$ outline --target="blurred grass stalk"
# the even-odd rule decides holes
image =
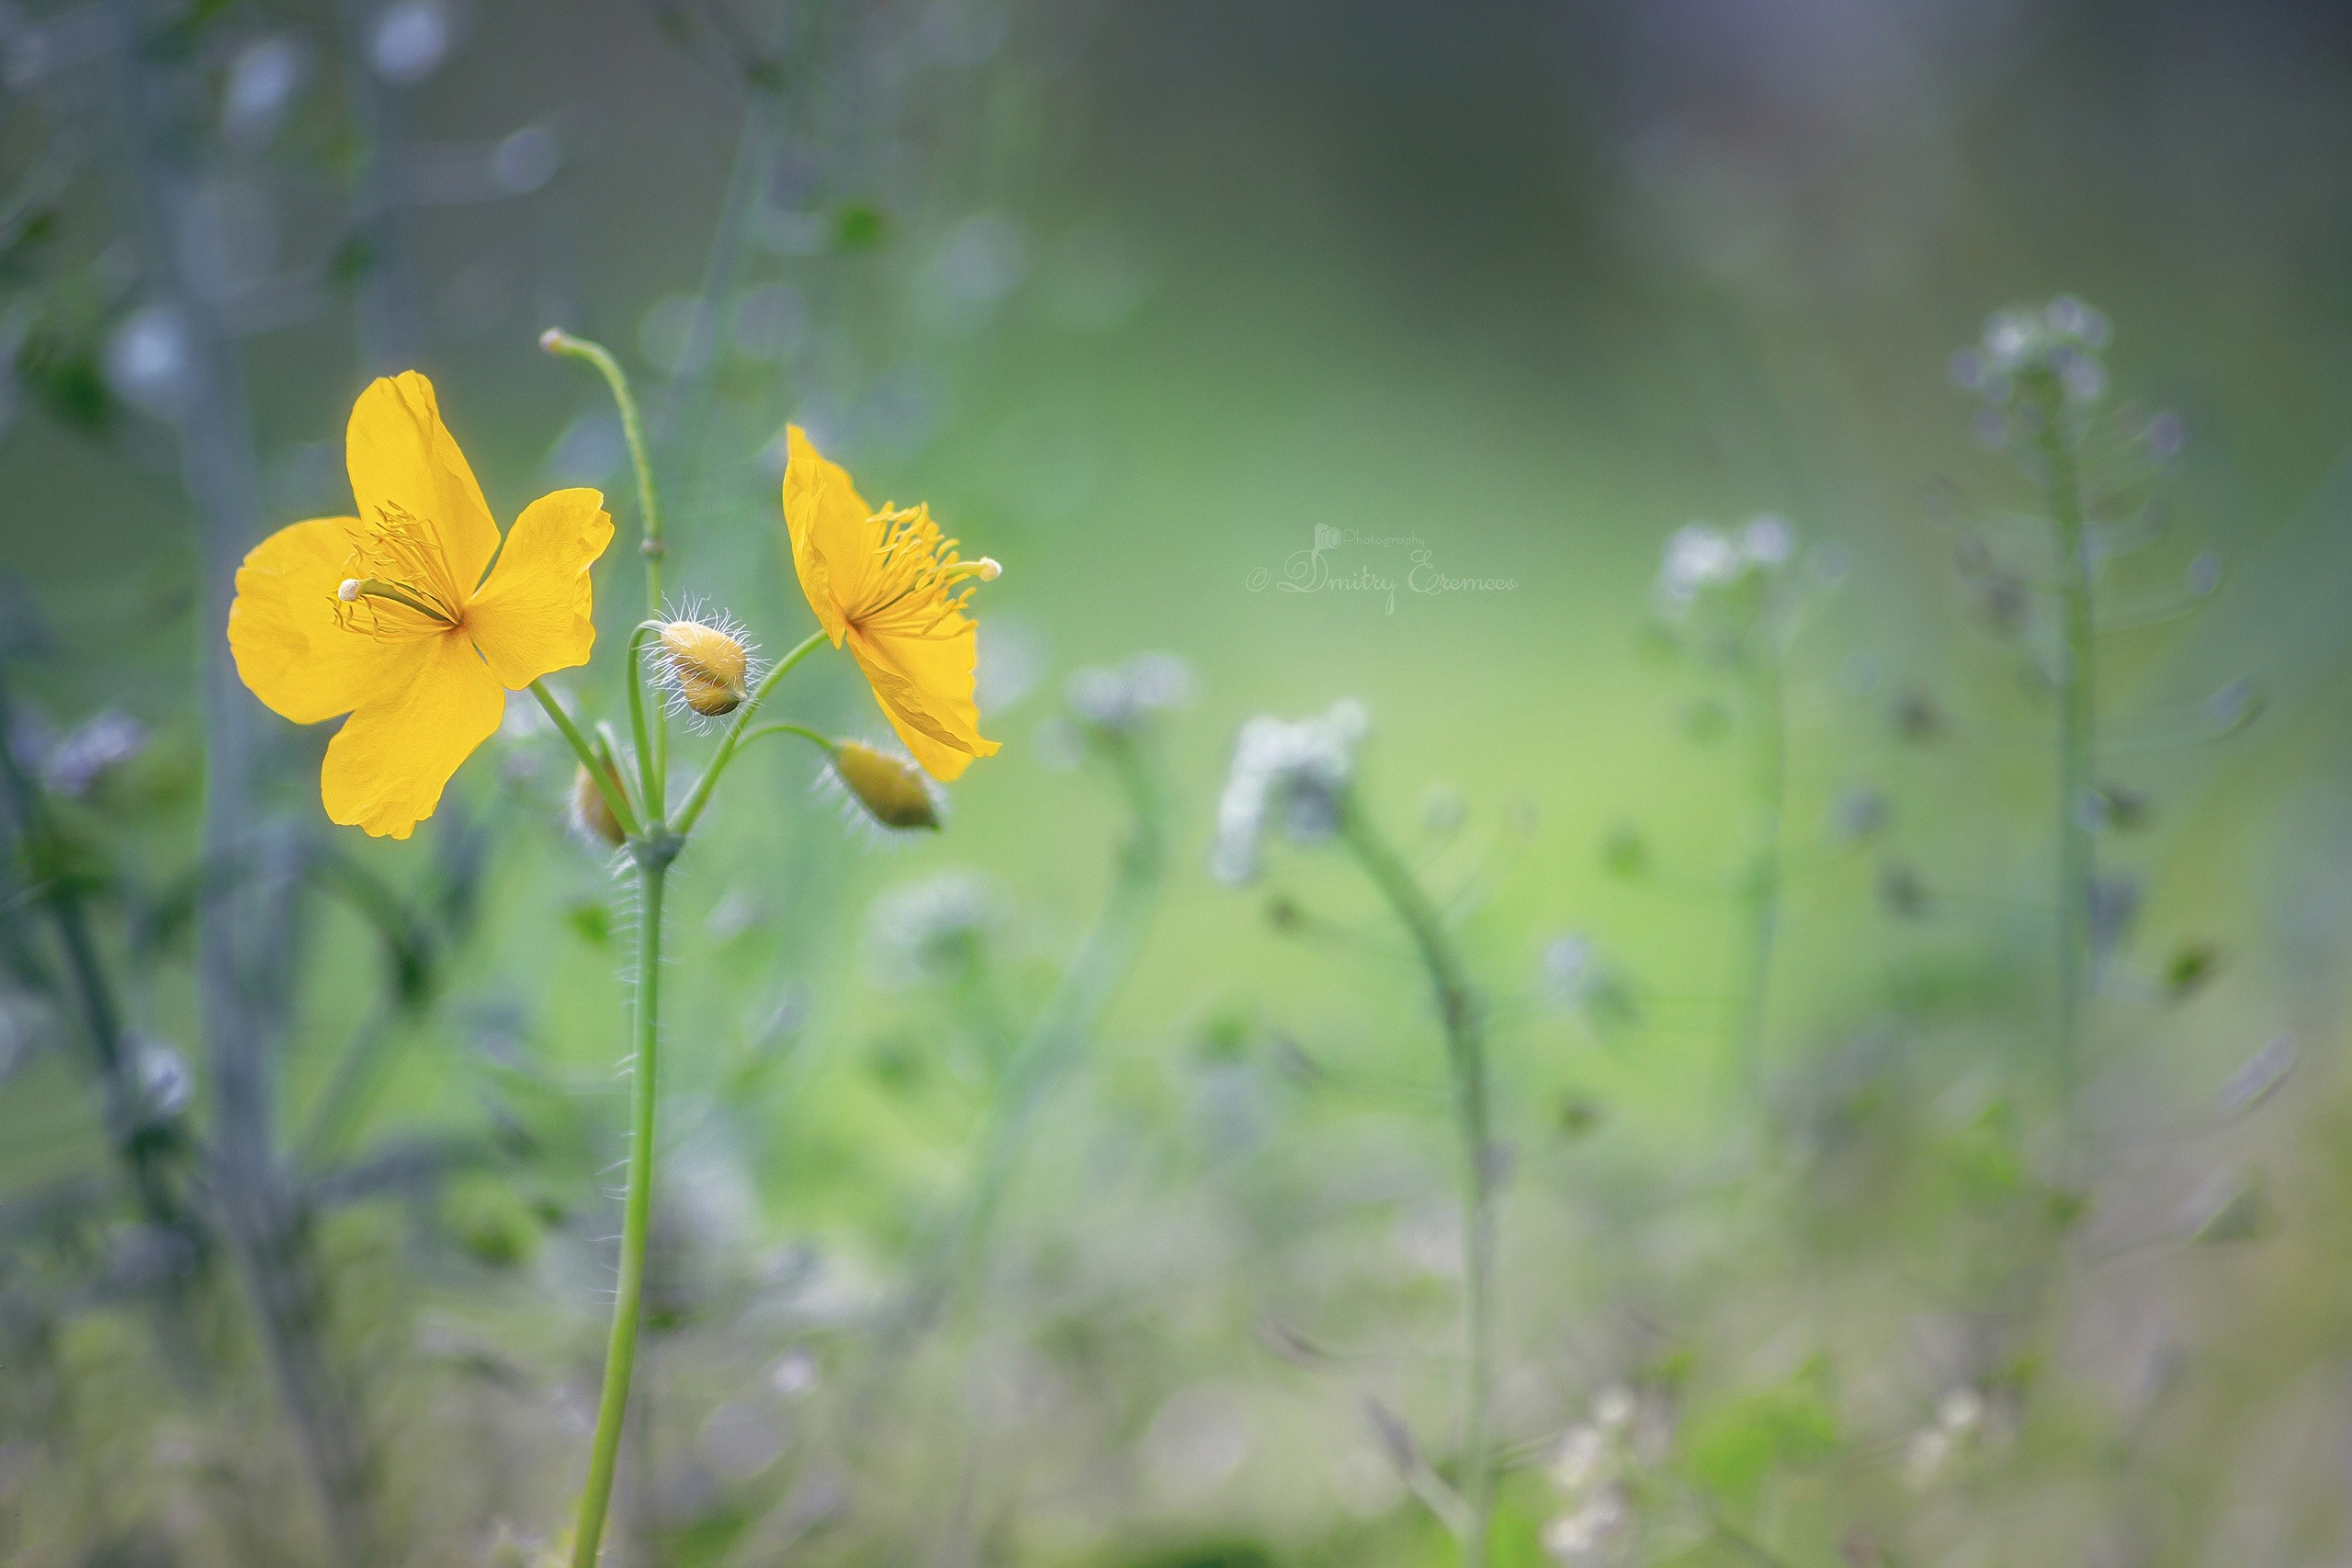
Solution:
[[[187,393],[177,419],[185,485],[197,508],[199,590],[198,662],[206,750],[196,970],[216,1122],[207,1159],[214,1208],[244,1279],[279,1397],[293,1425],[338,1559],[357,1565],[377,1560],[368,1454],[322,1345],[323,1292],[311,1242],[308,1205],[276,1155],[273,1076],[295,986],[294,906],[301,883],[293,840],[267,828],[257,797],[252,706],[231,661],[225,628],[238,567],[259,529],[261,508],[248,401],[233,338],[213,302],[221,296],[175,215],[193,177],[184,164],[194,149],[176,123],[194,85],[179,56],[151,45],[148,9],[126,4],[117,9],[107,64],[122,114],[138,233],[153,297],[183,323],[187,355]]]
[[[1128,830],[1115,853],[1111,891],[1074,958],[1015,1053],[991,1101],[986,1145],[968,1197],[950,1233],[939,1290],[946,1299],[931,1306],[960,1307],[978,1274],[994,1213],[1042,1110],[1093,1034],[1140,949],[1165,886],[1167,853],[1167,803],[1159,763],[1134,730],[1103,730],[1099,740],[1130,812]]]
[[[927,1331],[943,1321],[968,1325],[989,1249],[997,1211],[1043,1111],[1076,1065],[1136,960],[1161,900],[1166,882],[1169,822],[1164,771],[1140,727],[1103,727],[1090,728],[1090,739],[1109,765],[1129,810],[1128,829],[1114,852],[1112,888],[1071,962],[1009,1061],[989,1102],[983,1148],[962,1201],[943,1233],[880,1359],[886,1366],[902,1360]],[[956,1495],[943,1563],[971,1563],[981,1560],[974,1534],[975,1476],[982,1423],[969,1415],[964,1480]]]
[[[1763,1040],[1768,1020],[1770,979],[1780,917],[1786,765],[1785,711],[1781,644],[1769,615],[1759,615],[1758,634],[1744,656],[1753,744],[1747,830],[1754,841],[1740,886],[1745,964],[1729,1041],[1728,1084],[1739,1104],[1753,1103],[1761,1088]]]
[[[1464,1365],[1460,1460],[1455,1479],[1463,1502],[1460,1535],[1463,1568],[1486,1568],[1493,1490],[1487,1409],[1494,1355],[1495,1186],[1498,1153],[1491,1142],[1483,1024],[1479,1001],[1436,908],[1401,857],[1374,825],[1351,787],[1340,799],[1341,838],[1406,930],[1427,973],[1443,1028],[1463,1165]]]
[[[2054,370],[2042,364],[2022,377],[2022,389],[2039,413],[2045,497],[2054,526],[2062,629],[2056,669],[2057,906],[2055,913],[2057,1001],[2055,1044],[2062,1087],[2070,1100],[2082,1077],[2082,1021],[2093,960],[2090,926],[2096,865],[2091,818],[2095,788],[2094,578],[2073,428],[2067,417],[2065,387]]]

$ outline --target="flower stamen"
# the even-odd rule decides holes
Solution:
[[[436,536],[415,517],[393,506],[379,506],[377,525],[362,538],[355,538],[347,576],[337,589],[335,610],[339,622],[346,628],[377,637],[411,637],[447,630],[462,625],[465,597],[454,582]],[[424,616],[424,625],[417,625],[410,616]]]

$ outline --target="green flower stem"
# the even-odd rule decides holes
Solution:
[[[573,750],[627,836],[634,840],[641,834],[638,818],[626,794],[600,764],[593,749],[542,681],[534,681],[529,688]]]
[[[643,642],[648,635],[658,632],[663,623],[650,618],[634,628],[628,647],[626,677],[632,732],[638,761],[641,796],[648,802],[648,816],[659,821],[665,807],[666,781],[665,773],[666,757],[657,758],[649,738],[649,725],[641,673]]]
[[[762,704],[783,677],[808,654],[829,639],[821,628],[795,648],[765,675],[737,711],[733,722],[707,769],[684,805],[673,827],[680,838],[691,832],[719,778],[733,759]]]
[[[1408,867],[1351,796],[1342,802],[1341,836],[1405,927],[1429,975],[1445,1035],[1464,1166],[1464,1369],[1463,1382],[1462,1455],[1456,1482],[1464,1505],[1461,1562],[1464,1568],[1487,1568],[1492,1498],[1492,1460],[1487,1431],[1487,1405],[1493,1373],[1494,1268],[1493,1161],[1482,1019],[1478,1000],[1436,908]]]
[[[646,712],[641,671],[644,639],[665,623],[661,570],[666,553],[659,496],[639,413],[623,371],[603,345],[551,330],[540,340],[547,351],[587,361],[603,375],[620,413],[638,483],[649,618],[631,631],[626,674],[645,818],[641,829],[602,770],[590,770],[627,834],[639,885],[639,914],[630,1146],[616,1295],[589,1470],[582,1495],[573,1551],[574,1568],[595,1568],[623,1433],[638,1338],[650,1213],[657,1093],[660,953],[665,877],[742,727],[740,719],[677,824],[667,816],[668,724],[665,711]],[[534,688],[577,751],[586,750],[560,708],[536,682]]]
[[[639,897],[634,1062],[632,1071],[632,1126],[616,1301],[588,1473],[581,1499],[572,1554],[573,1568],[595,1568],[624,1427],[639,1331],[651,1201],[655,1130],[658,1013],[662,907],[668,864],[677,840],[666,839],[659,844],[633,839]]]
[[[662,515],[641,419],[626,377],[614,356],[600,344],[551,328],[541,335],[541,345],[546,352],[587,362],[603,375],[617,407],[637,477],[642,532],[640,550],[645,561],[648,615],[658,617],[663,611],[660,571],[666,553]]]
[[[743,735],[738,744],[739,748],[769,734],[787,733],[797,735],[817,746],[830,757],[837,754],[838,747],[834,740],[811,728],[789,722],[776,722],[753,729]]]
[[[2057,885],[2058,1064],[2063,1082],[2070,1092],[2079,1078],[2082,1021],[2091,966],[2089,919],[2096,864],[2088,807],[2094,784],[2094,585],[2075,455],[2066,428],[2064,389],[2055,378],[2044,372],[2039,400],[2042,414],[2040,441],[2046,466],[2044,483],[2054,525],[2063,637],[2057,674]]]

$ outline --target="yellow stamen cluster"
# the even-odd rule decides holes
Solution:
[[[414,517],[395,508],[382,507],[376,525],[356,546],[335,596],[335,615],[345,628],[381,639],[401,639],[443,632],[463,623],[464,594],[452,577],[436,535]]]
[[[921,636],[966,607],[974,581],[991,581],[1001,574],[1001,565],[989,557],[964,562],[956,552],[957,539],[943,538],[925,504],[902,511],[887,502],[872,520],[883,531],[876,571],[864,604],[849,609],[848,620],[871,628],[894,608],[904,606],[888,628],[897,634]]]
[[[679,701],[696,715],[712,718],[731,713],[745,698],[750,660],[745,642],[725,629],[693,619],[681,619],[665,624],[660,635],[665,673]]]
[[[921,770],[910,761],[860,742],[844,740],[834,749],[832,769],[850,795],[879,825],[895,829],[936,829],[939,825],[937,805]]]

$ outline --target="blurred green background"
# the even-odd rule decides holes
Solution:
[[[617,1560],[635,1562],[1405,1563],[1452,1560],[1376,1400],[1448,1471],[1453,1309],[1443,1057],[1408,949],[1341,857],[1279,847],[1239,891],[1218,886],[1205,855],[1232,737],[1250,716],[1362,700],[1363,794],[1453,919],[1489,1009],[1504,1195],[1501,1561],[2318,1564],[2352,1551],[2340,955],[2352,927],[2352,26],[2322,4],[19,5],[0,12],[11,198],[4,333],[16,370],[0,442],[11,710],[27,756],[105,709],[151,738],[100,785],[58,807],[134,1024],[190,1063],[200,1129],[216,1087],[173,893],[196,857],[204,601],[176,433],[214,384],[172,379],[187,333],[217,331],[242,372],[259,504],[246,535],[346,507],[341,424],[368,375],[414,366],[438,396],[502,519],[560,483],[596,483],[632,529],[631,485],[608,401],[579,367],[540,354],[543,328],[611,344],[652,413],[678,586],[745,621],[772,654],[813,624],[790,573],[775,494],[782,427],[805,423],[875,499],[923,500],[965,545],[1005,563],[978,599],[986,732],[1005,743],[952,789],[946,830],[910,847],[843,829],[809,753],[753,755],[681,867],[673,912],[664,1194],[670,1313],[639,1370],[651,1416],[625,1475]],[[562,820],[571,763],[520,705],[407,845],[328,829],[317,806],[322,737],[253,710],[271,820],[412,904],[433,953],[429,998],[389,1010],[347,1116],[304,1146],[371,1025],[383,923],[329,900],[308,920],[294,1023],[272,1059],[288,1168],[489,1140],[466,1156],[319,1201],[311,1319],[368,1464],[369,1535],[387,1562],[491,1562],[563,1529],[599,1363],[629,919],[612,870]],[[241,1325],[240,1289],[148,1302],[120,1287],[115,1200],[73,1185],[107,1167],[96,1089],[28,980],[0,1061],[0,1538],[12,1560],[46,1562],[332,1561],[286,1375]],[[2078,294],[2112,321],[2111,400],[2173,412],[2185,432],[2165,533],[2103,570],[2117,603],[2160,600],[2211,551],[2195,612],[2101,643],[2102,863],[2132,909],[2087,1011],[2084,1083],[2052,1072],[2050,570],[2014,513],[2035,491],[1973,431],[1978,402],[1947,375],[1989,311]],[[1145,649],[1180,655],[1193,677],[1184,709],[1155,723],[1171,858],[1148,938],[1013,1177],[980,1280],[951,1327],[894,1339],[889,1308],[955,1210],[1001,1085],[990,1032],[1017,1037],[1052,992],[1112,879],[1126,817],[1097,770],[1070,766],[1065,684]],[[1755,841],[1747,728],[1736,685],[1660,615],[1661,550],[1691,520],[1788,519],[1816,587],[1782,663],[1788,735],[1781,933],[1751,1093],[1724,1088]],[[1549,1528],[1590,1501],[1555,1460],[1604,1389],[1642,1408],[1590,1550]],[[622,713],[611,655],[639,593],[628,550],[598,569],[598,663],[560,682],[593,716]],[[794,677],[789,715],[842,734],[884,734],[845,660]],[[59,873],[20,827],[12,920],[34,916]],[[1322,529],[1328,566],[1395,587],[1289,592]],[[2017,571],[2025,609],[1986,600],[1974,538]],[[893,955],[945,906],[948,962]],[[1486,587],[1416,592],[1415,564]]]

